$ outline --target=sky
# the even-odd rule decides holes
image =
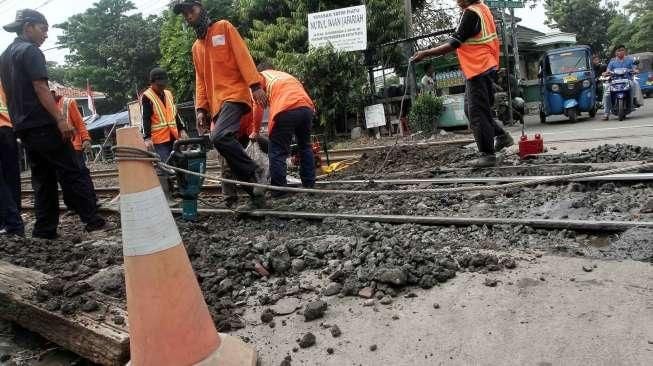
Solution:
[[[14,21],[16,10],[24,8],[30,8],[39,10],[45,15],[51,26],[63,22],[72,15],[82,12],[93,5],[97,0],[0,0],[0,25],[4,25]],[[544,23],[545,17],[543,8],[541,4],[534,9],[516,9],[516,16],[522,18],[521,25],[545,32],[551,31]],[[57,35],[61,34],[61,30],[51,27],[48,38],[42,48],[48,61],[63,63],[67,49],[55,49]],[[170,0],[132,0],[139,9],[135,10],[146,15],[161,13]],[[14,35],[0,29],[0,50],[4,50],[14,39]],[[621,0],[622,4],[628,0]]]

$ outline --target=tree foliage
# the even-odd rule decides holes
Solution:
[[[115,110],[123,109],[128,101],[134,99],[137,91],[147,84],[149,71],[159,60],[159,44],[160,24],[155,15],[145,18],[139,13],[126,15],[136,8],[130,0],[100,0],[83,13],[72,16],[64,23],[55,26],[63,30],[63,35],[58,38],[59,45],[68,48],[71,53],[65,57],[70,70],[65,74],[76,87],[85,87],[88,79],[96,90],[101,90],[107,94],[109,107]]]
[[[611,21],[608,30],[608,35],[611,40],[610,46],[614,47],[622,44],[627,46],[631,53],[653,50],[653,0],[632,0],[625,6],[623,11],[616,15]]]
[[[613,1],[591,0],[545,0],[543,1],[547,18],[546,24],[552,28],[556,28],[563,32],[576,33],[578,44],[585,44],[590,45],[597,53],[605,54],[611,42],[608,33],[608,29],[610,22],[617,14],[617,9],[618,3]]]

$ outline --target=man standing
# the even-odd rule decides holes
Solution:
[[[18,37],[14,41],[0,57],[0,77],[3,82],[10,114],[16,133],[26,147],[32,173],[32,183],[35,193],[35,208],[36,222],[32,233],[35,238],[53,239],[58,237],[57,230],[59,219],[59,203],[57,183],[61,185],[65,195],[69,197],[73,210],[78,213],[89,232],[113,228],[97,212],[96,202],[85,182],[70,140],[74,134],[74,129],[63,116],[50,92],[45,57],[39,48],[47,38],[48,22],[42,14],[34,10],[25,9],[17,12],[16,21],[4,27],[5,31],[17,33]]]
[[[481,157],[472,164],[476,167],[490,167],[496,165],[496,152],[514,144],[512,137],[494,120],[491,109],[494,102],[494,83],[499,62],[499,42],[493,16],[488,6],[479,0],[457,0],[458,5],[464,10],[459,27],[456,32],[449,41],[435,48],[418,52],[413,57],[413,61],[419,61],[428,57],[433,57],[456,51],[464,75],[466,79],[465,112],[470,122]]]
[[[0,81],[0,235],[11,235],[24,236],[24,224],[20,214],[21,194],[20,169],[19,162],[19,152],[16,138],[9,115],[4,91]]]
[[[315,162],[310,139],[311,130],[315,111],[314,103],[306,92],[302,84],[294,77],[284,72],[269,69],[261,71],[264,87],[269,97],[270,103],[268,128],[270,140],[269,155],[271,185],[283,187],[287,185],[287,159],[289,155],[292,138],[295,136],[298,146],[300,157],[300,176],[303,187],[313,188],[315,184]],[[284,192],[273,191],[271,196],[276,197],[285,196]],[[262,114],[258,113],[255,119],[260,119]]]
[[[253,160],[249,158],[236,136],[240,128],[241,117],[252,110],[252,100],[263,107],[267,107],[267,97],[260,84],[260,76],[244,41],[234,26],[226,20],[213,22],[200,1],[177,1],[173,8],[174,14],[182,14],[189,25],[195,30],[197,39],[193,46],[192,51],[196,77],[196,104],[198,133],[203,134],[208,128],[211,121],[215,122],[215,127],[209,136],[216,149],[226,160],[232,172],[240,181],[257,182],[256,172],[257,168]],[[252,205],[256,207],[265,206],[263,190],[245,187],[246,192],[250,195]]]
[[[176,140],[188,138],[183,123],[178,115],[174,99],[172,92],[166,89],[168,82],[168,76],[166,71],[161,68],[153,68],[150,73],[150,86],[143,94],[142,100],[143,112],[143,126],[145,143],[149,148],[154,150],[164,162],[168,159],[173,149],[173,145]]]
[[[425,75],[421,78],[422,89],[423,93],[435,94],[436,87],[435,80],[434,81],[435,75],[434,68],[433,64],[429,64],[426,66]]]
[[[86,165],[86,161],[85,152],[91,149],[91,138],[77,104],[74,99],[56,95],[56,91],[52,89],[52,94],[58,107],[61,111],[63,116],[74,129],[74,135],[71,140],[81,171],[82,176],[91,194],[93,200],[97,203],[97,199],[93,182],[89,170]],[[67,207],[71,208],[70,199],[64,195],[64,202]]]

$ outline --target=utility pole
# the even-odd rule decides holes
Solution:
[[[405,22],[405,36],[407,39],[412,37],[412,5],[411,0],[404,0]],[[410,91],[411,101],[414,101],[416,94],[416,83],[413,66],[411,65],[408,69],[406,77],[407,84],[406,86]],[[411,42],[405,42],[404,46],[407,59],[411,58],[414,51]]]
[[[521,79],[520,63],[519,58],[519,52],[517,34],[517,29],[515,19],[515,13],[514,8],[510,8],[511,22],[511,30],[513,49],[514,58],[515,66],[515,76],[518,80]]]
[[[509,65],[510,61],[508,42],[506,29],[505,10],[503,7],[498,10],[501,12],[502,34],[502,38],[504,47],[505,59],[505,66],[507,82],[508,105],[509,117],[509,123],[512,124],[513,122],[512,96],[510,78],[510,74],[511,74]]]

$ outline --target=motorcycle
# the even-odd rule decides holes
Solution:
[[[504,92],[496,92],[494,96],[495,99],[494,110],[497,117],[504,125],[508,126],[518,120],[522,124],[524,124],[525,108],[525,100],[519,97],[514,97],[511,104],[508,100],[508,93]],[[511,124],[510,118],[510,113],[509,109],[512,105],[512,110],[513,118]]]
[[[633,71],[625,68],[620,68],[608,73],[602,79],[607,80],[610,97],[611,107],[611,114],[618,116],[619,121],[623,121],[634,109],[632,102],[633,101],[632,94],[633,92],[630,81],[633,76]]]

